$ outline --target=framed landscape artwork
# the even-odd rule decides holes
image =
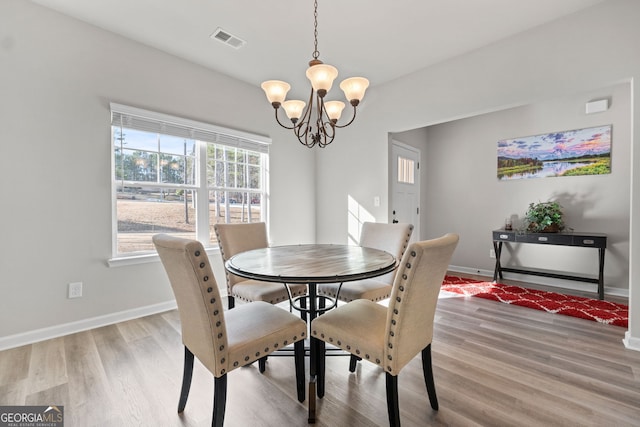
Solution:
[[[504,140],[498,141],[497,166],[497,175],[499,180],[508,180],[550,177],[607,174],[611,173],[611,139],[612,125],[605,125],[596,127],[586,128]]]

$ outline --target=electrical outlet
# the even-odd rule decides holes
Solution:
[[[69,299],[82,297],[82,291],[83,283],[81,282],[72,282],[74,283],[69,283],[68,288],[68,297]]]
[[[490,258],[491,258],[495,259],[496,257],[495,251],[494,249],[490,249],[489,254]]]

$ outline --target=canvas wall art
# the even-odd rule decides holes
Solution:
[[[548,177],[611,174],[611,139],[612,125],[600,126],[531,136],[498,141],[497,166],[497,175],[499,180],[509,180]]]

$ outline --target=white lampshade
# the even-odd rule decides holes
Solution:
[[[324,103],[325,109],[329,118],[336,121],[340,118],[342,111],[345,107],[344,103],[340,101],[331,101]]]
[[[269,102],[273,104],[275,102],[280,103],[280,104],[284,102],[287,93],[290,89],[290,85],[286,82],[275,80],[269,80],[271,81],[266,81],[261,84],[261,88],[264,90]]]
[[[307,70],[306,74],[312,85],[313,89],[317,92],[320,90],[330,91],[333,82],[338,74],[338,70],[333,66],[326,64],[311,65]]]
[[[282,105],[285,111],[287,116],[292,120],[296,120],[300,118],[306,104],[305,102],[297,100],[288,100],[290,101],[285,101]]]
[[[369,85],[369,81],[365,78],[361,77],[352,77],[345,80],[341,82],[340,87],[345,94],[347,100],[350,101],[354,100],[361,101],[364,96],[365,92]]]

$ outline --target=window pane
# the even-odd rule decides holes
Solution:
[[[414,166],[415,162],[411,159],[406,158],[399,156],[398,159],[398,182],[403,183],[414,184]]]
[[[155,182],[157,179],[157,154],[148,152],[128,149],[123,149],[120,161],[116,161],[121,165],[121,170],[116,171],[116,179],[122,179],[130,181]]]
[[[247,187],[253,189],[260,189],[261,187],[261,168],[259,167],[254,166],[250,166],[248,167],[249,173],[249,181]]]
[[[122,144],[124,148],[136,149],[144,151],[158,151],[158,135],[155,133],[146,132],[127,128],[122,128],[122,135],[120,135],[120,128],[114,126],[115,130],[114,134],[117,133],[118,139],[115,139],[119,146],[120,142],[120,136],[122,139]]]
[[[170,154],[193,155],[194,153],[195,141],[193,140],[165,135],[159,135],[160,145],[160,151],[164,153]]]
[[[211,191],[210,190],[209,204],[210,226],[210,244],[217,244],[217,240],[213,226],[216,223],[245,223],[258,222],[262,220],[262,193],[258,192]]]
[[[117,191],[117,201],[116,205],[118,226],[117,233],[117,247],[118,253],[128,253],[140,251],[153,251],[152,236],[158,233],[166,233],[191,239],[195,239],[195,211],[192,191],[146,187],[119,187]]]

